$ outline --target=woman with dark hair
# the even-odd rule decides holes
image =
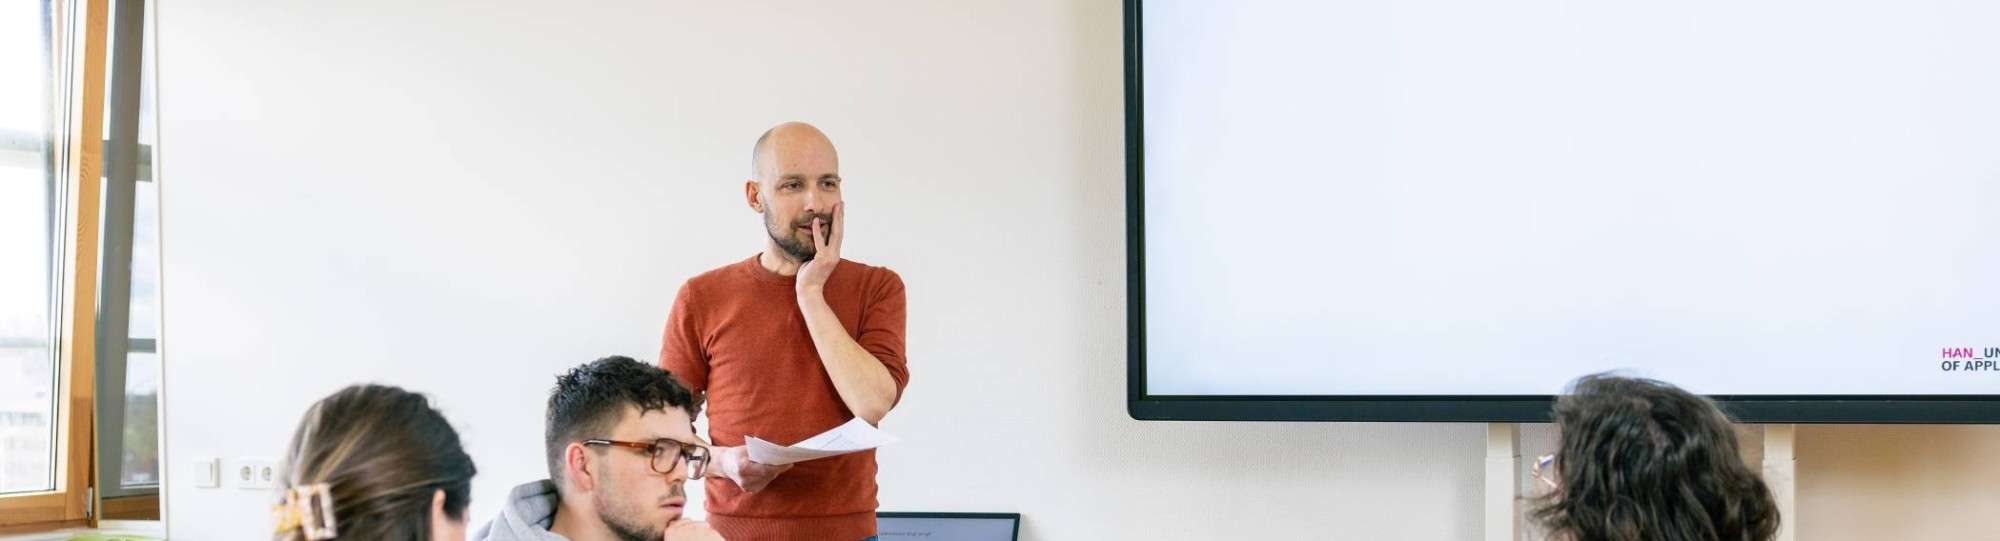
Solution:
[[[1729,418],[1711,401],[1660,381],[1597,374],[1580,378],[1555,406],[1555,421],[1559,430],[1558,453],[1537,460],[1535,475],[1554,489],[1540,498],[1531,516],[1549,529],[1552,539],[1567,541],[1766,541],[1775,538],[1780,520],[1772,494],[1764,482],[1740,457],[1737,437]]]
[[[273,509],[278,521],[276,541],[317,541],[337,539],[401,541],[464,540],[471,477],[477,472],[453,428],[421,395],[390,386],[355,384],[319,401],[306,413],[292,439],[283,472],[283,501]]]

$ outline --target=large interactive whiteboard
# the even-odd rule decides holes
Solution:
[[[1662,379],[1723,400],[1743,420],[1773,422],[2000,422],[2000,89],[2000,3],[1933,0],[1650,1],[1151,0],[1126,2],[1131,413],[1141,419],[1524,421],[1544,418],[1550,397],[1576,376],[1611,369]]]

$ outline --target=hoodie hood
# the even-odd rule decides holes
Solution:
[[[567,539],[550,531],[560,500],[556,487],[551,481],[541,480],[516,487],[510,492],[508,500],[497,517],[480,529],[472,538],[481,541],[567,541]]]

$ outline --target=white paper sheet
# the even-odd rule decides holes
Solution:
[[[901,440],[868,424],[859,417],[845,424],[790,446],[779,445],[753,436],[746,438],[747,451],[752,461],[772,465],[781,465],[857,452],[895,443]]]

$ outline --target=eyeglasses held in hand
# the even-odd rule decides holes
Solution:
[[[1546,485],[1551,489],[1555,489],[1559,488],[1559,483],[1553,477],[1555,473],[1552,468],[1557,457],[1556,453],[1550,453],[1537,458],[1532,467],[1531,473],[1534,478]],[[1544,474],[1544,470],[1549,470],[1548,474]]]

